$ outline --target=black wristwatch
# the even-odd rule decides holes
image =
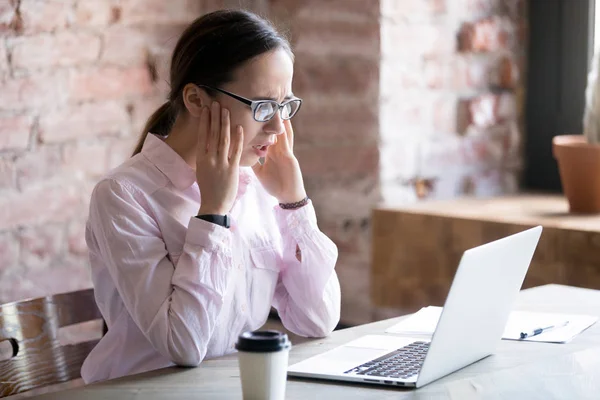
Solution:
[[[203,220],[222,226],[226,228],[230,228],[230,220],[228,215],[203,214],[205,215],[197,215],[196,217]]]

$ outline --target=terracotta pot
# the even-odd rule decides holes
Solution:
[[[557,161],[563,190],[568,200],[571,213],[600,213],[600,145],[588,144],[586,138],[582,135],[560,135],[553,138],[553,155]]]

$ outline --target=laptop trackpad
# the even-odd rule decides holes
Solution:
[[[331,374],[332,373],[342,373],[363,363],[387,353],[388,351],[354,347],[348,347],[344,346],[332,350],[299,363],[289,368],[292,371]]]
[[[291,367],[291,371],[319,373],[329,374],[334,373],[342,373],[363,363],[382,356],[415,340],[411,339],[368,335],[341,346],[317,356],[310,358]]]

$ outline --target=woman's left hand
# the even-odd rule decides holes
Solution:
[[[277,136],[275,144],[269,147],[265,160],[263,164],[258,163],[252,167],[259,180],[268,193],[277,198],[280,203],[292,203],[300,201],[306,197],[306,193],[300,168],[298,161],[293,152],[293,144],[294,138],[293,129],[290,120],[284,120],[285,133]]]

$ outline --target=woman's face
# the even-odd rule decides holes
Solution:
[[[281,48],[261,55],[242,65],[236,72],[234,80],[219,88],[251,100],[274,100],[280,103],[292,97],[293,62],[287,52]],[[244,133],[244,143],[240,166],[251,166],[257,163],[260,157],[264,157],[268,146],[274,144],[275,136],[286,132],[280,112],[267,122],[258,122],[254,120],[250,106],[222,93],[218,93],[216,99],[221,105],[230,111],[231,125],[231,132],[234,133],[237,125],[242,125]]]

